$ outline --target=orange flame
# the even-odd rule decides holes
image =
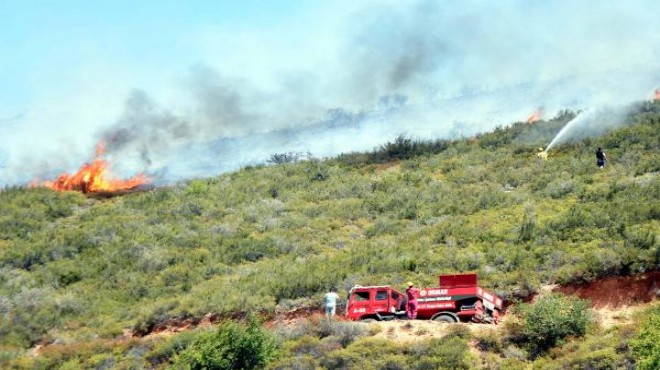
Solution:
[[[543,108],[539,108],[531,114],[527,119],[527,123],[529,124],[534,123],[543,119]]]
[[[105,152],[105,147],[103,142],[99,142],[96,147],[96,151],[94,159],[91,164],[84,164],[75,174],[71,175],[64,173],[58,176],[55,180],[38,183],[38,181],[33,182],[30,186],[41,186],[50,188],[59,191],[80,191],[84,193],[101,192],[112,192],[132,189],[141,185],[147,184],[148,180],[143,174],[139,174],[132,178],[127,180],[117,180],[112,178],[109,174],[107,161],[101,158]]]
[[[660,101],[660,88],[659,88],[655,90],[654,97],[654,101]]]

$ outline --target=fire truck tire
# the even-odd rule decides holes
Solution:
[[[454,317],[450,316],[452,315],[443,314],[441,315],[439,315],[433,318],[433,321],[445,323],[455,323],[457,322]]]
[[[369,323],[376,322],[377,320],[373,318],[363,318],[359,319],[359,322],[365,323]]]

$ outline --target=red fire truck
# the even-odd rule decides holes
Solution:
[[[419,289],[417,318],[452,323],[462,321],[493,323],[497,324],[503,307],[502,299],[477,285],[477,275],[473,273],[467,274],[439,275],[439,287]],[[351,320],[367,321],[406,318],[405,306],[407,302],[406,295],[394,289],[390,286],[355,286],[350,291],[346,315]]]

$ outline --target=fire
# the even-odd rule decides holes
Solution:
[[[659,88],[655,90],[654,95],[654,101],[660,101],[660,88]]]
[[[539,108],[531,114],[527,119],[527,123],[529,124],[534,123],[543,119],[543,108]]]
[[[38,183],[38,181],[33,182],[30,186],[41,186],[50,188],[59,191],[80,191],[84,193],[103,192],[113,192],[127,190],[146,184],[148,180],[143,174],[139,174],[132,178],[127,180],[121,180],[113,179],[108,170],[108,162],[102,158],[105,152],[104,142],[99,142],[96,147],[96,151],[94,159],[91,164],[85,163],[73,176],[66,173],[59,175],[55,180]]]

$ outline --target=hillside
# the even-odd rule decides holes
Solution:
[[[278,165],[245,167],[240,171],[105,199],[94,199],[75,192],[58,193],[47,189],[6,188],[0,194],[0,345],[1,361],[26,356],[25,350],[39,344],[98,343],[101,348],[128,330],[140,335],[171,319],[234,318],[257,312],[267,317],[294,307],[317,307],[321,294],[333,286],[344,292],[355,284],[391,284],[401,287],[406,280],[432,286],[440,273],[477,271],[481,284],[510,300],[528,297],[543,285],[587,282],[607,276],[639,274],[660,268],[660,102],[640,103],[625,127],[604,135],[555,148],[546,162],[536,159],[535,149],[546,145],[574,113],[563,112],[553,119],[532,124],[517,123],[468,139],[424,142],[401,137],[369,153],[352,153],[329,159],[296,161],[286,156],[273,157]],[[602,171],[595,166],[594,150],[603,146],[610,162]],[[146,348],[135,360],[145,361]],[[92,351],[90,344],[78,351]]]

